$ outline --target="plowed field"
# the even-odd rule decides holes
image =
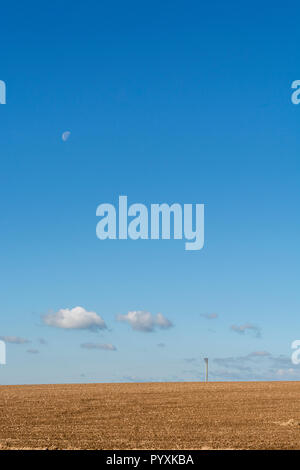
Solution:
[[[115,384],[48,385],[26,386],[0,386],[0,449],[182,449],[300,449],[300,382],[266,382],[228,383],[149,383]]]

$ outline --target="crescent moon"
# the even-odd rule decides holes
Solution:
[[[64,142],[68,140],[70,136],[71,132],[69,131],[65,131],[62,135],[62,139]]]

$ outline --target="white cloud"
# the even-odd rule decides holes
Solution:
[[[25,352],[32,354],[38,354],[39,352],[39,350],[37,349],[29,349]]]
[[[90,343],[83,343],[82,345],[81,343],[81,348],[88,349],[96,349],[112,351],[116,351],[117,349],[114,345],[110,344],[106,344]]]
[[[201,314],[201,317],[205,318],[209,320],[216,319],[218,318],[218,314],[216,313],[211,313],[209,314]]]
[[[249,357],[253,356],[251,357],[269,357],[270,355],[270,353],[266,351],[255,351],[249,354]]]
[[[30,343],[30,341],[24,338],[13,336],[0,336],[0,340],[1,340],[7,343],[16,344],[23,344]]]
[[[89,312],[82,307],[78,306],[71,309],[61,309],[57,312],[52,314],[45,315],[43,318],[44,323],[49,326],[66,329],[87,329],[95,331],[99,329],[105,329],[106,325],[104,321],[101,316],[94,312]]]
[[[295,370],[292,368],[288,368],[290,369],[278,369],[276,373],[276,375],[280,376],[284,376],[297,375]]]
[[[243,356],[238,356],[219,358],[214,358],[211,373],[212,377],[221,378],[227,378],[245,380],[276,380],[280,377],[283,379],[299,379],[300,375],[300,368],[295,367],[291,367],[291,358],[283,355],[275,356],[266,351],[255,351]],[[215,369],[214,365],[215,365],[221,369]]]
[[[249,323],[247,323],[243,325],[233,325],[231,326],[231,330],[235,332],[241,334],[243,334],[248,331],[246,330],[252,331],[257,338],[261,336],[261,333],[260,328],[259,328],[256,326]]]
[[[127,322],[131,326],[133,330],[147,332],[151,332],[155,330],[155,328],[165,329],[169,328],[173,326],[171,322],[165,317],[160,313],[154,315],[149,312],[143,311],[131,311],[124,315],[118,315],[117,318],[118,321]]]
[[[154,321],[158,326],[159,328],[166,329],[171,327],[172,325],[172,323],[165,317],[160,313],[157,313],[156,317],[156,321],[154,316]]]

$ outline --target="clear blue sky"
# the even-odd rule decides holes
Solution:
[[[139,380],[198,380],[203,378],[203,356],[209,356],[213,380],[300,379],[300,369],[290,363],[290,343],[300,337],[300,256],[299,245],[300,107],[291,103],[291,82],[300,78],[299,49],[300,38],[298,2],[261,2],[133,1],[86,2],[55,1],[41,5],[39,1],[11,2],[1,6],[1,56],[0,77],[7,85],[7,105],[0,105],[1,165],[0,177],[1,251],[0,336],[18,338],[7,343],[7,365],[0,368],[0,383],[93,382]],[[185,252],[182,241],[100,241],[95,236],[97,206],[104,202],[116,203],[119,195],[128,195],[129,203],[205,203],[205,248],[198,252]],[[79,306],[99,314],[108,327],[98,331],[57,328],[47,325],[42,316]],[[131,311],[161,312],[174,326],[149,332],[133,330],[130,323],[116,320]],[[84,344],[113,345],[117,350],[91,349],[80,347]],[[61,138],[63,131],[72,132],[66,143]],[[217,318],[204,318],[215,313]]]

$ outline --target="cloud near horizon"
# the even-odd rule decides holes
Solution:
[[[71,309],[61,309],[57,312],[52,314],[48,314],[43,316],[43,322],[47,325],[53,327],[65,329],[85,329],[95,331],[108,328],[107,327],[102,317],[95,312],[86,310],[82,307],[78,306]]]
[[[250,357],[268,357],[272,355],[269,352],[265,351],[255,351],[251,353],[247,356]]]
[[[1,340],[7,343],[16,344],[26,344],[32,342],[29,340],[24,338],[13,336],[0,336],[0,340]]]
[[[174,325],[167,318],[160,313],[154,315],[149,312],[143,311],[130,311],[124,315],[117,315],[117,321],[122,322],[127,322],[131,326],[133,330],[138,331],[149,332],[153,332],[156,328],[163,329],[167,329],[172,327]]]
[[[82,345],[81,343],[81,348],[85,349],[94,350],[103,350],[112,351],[116,351],[117,349],[114,345],[110,344],[89,343],[88,343],[83,343]]]
[[[284,355],[275,356],[267,351],[255,351],[243,356],[235,356],[219,358],[214,358],[212,362],[220,369],[214,369],[211,373],[214,378],[225,378],[243,380],[276,380],[280,377],[290,378],[291,376],[299,380],[300,374],[300,367],[292,364],[291,357]]]

